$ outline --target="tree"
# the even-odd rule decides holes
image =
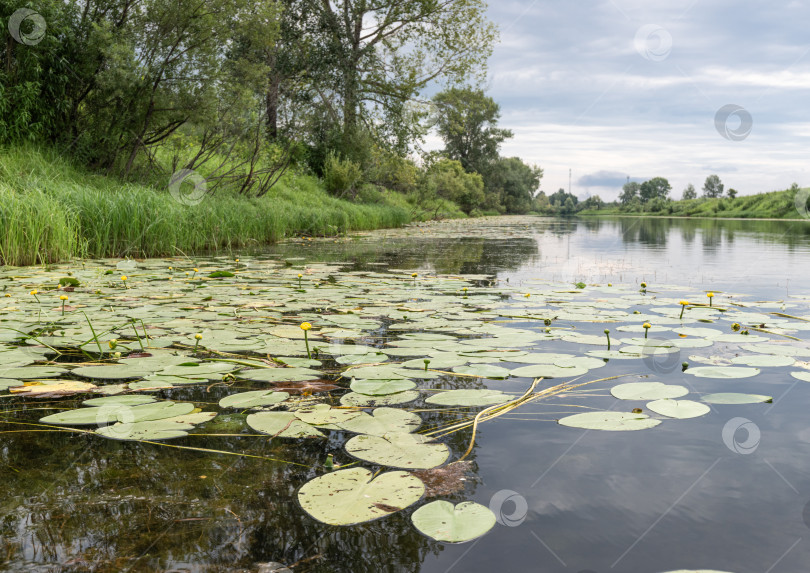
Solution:
[[[730,188],[729,190],[728,188],[727,194],[729,198],[733,199],[737,196],[738,192],[738,191],[732,188]]]
[[[415,126],[414,122],[408,121],[406,104],[431,82],[441,79],[455,84],[468,80],[472,73],[482,75],[497,35],[494,25],[485,19],[486,3],[482,0],[456,0],[446,1],[424,0],[309,0],[316,8],[322,33],[320,54],[331,63],[330,68],[319,79],[319,95],[334,116],[341,119],[344,142],[351,144],[358,126],[372,127],[394,145],[405,145]]]
[[[578,198],[574,195],[565,191],[563,188],[559,188],[558,191],[553,194],[549,197],[549,202],[553,205],[559,207],[563,206],[566,200],[570,198],[575,207],[578,203]]]
[[[498,160],[500,143],[513,135],[511,131],[497,127],[500,111],[499,105],[481,90],[468,88],[452,88],[434,95],[433,101],[436,106],[436,126],[439,136],[445,141],[445,148],[443,152],[448,158],[460,161],[467,171],[486,175],[492,165]]]
[[[709,198],[720,198],[723,194],[724,186],[719,177],[713,174],[706,178],[703,188],[703,196]]]
[[[639,188],[639,198],[645,203],[654,199],[659,199],[666,200],[671,189],[671,186],[665,178],[660,177],[656,177],[641,184]]]
[[[630,204],[633,199],[639,197],[640,183],[628,181],[623,187],[618,199],[622,205],[626,205]]]
[[[520,214],[527,213],[531,207],[533,197],[539,186],[544,172],[539,167],[527,165],[519,157],[499,158],[489,171],[484,180],[487,193],[498,197],[506,212],[512,214]]]
[[[682,196],[682,200],[691,200],[696,198],[697,196],[695,188],[693,184],[689,183],[687,187],[684,190]]]
[[[600,210],[604,205],[604,201],[597,195],[593,195],[595,196],[588,197],[582,204],[583,209],[591,209]]]
[[[442,159],[431,166],[428,170],[426,176],[428,185],[432,187],[437,196],[454,201],[467,214],[480,207],[484,200],[484,182],[479,174],[466,172],[460,162],[454,160]]]

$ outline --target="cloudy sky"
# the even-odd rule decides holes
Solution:
[[[501,39],[490,62],[488,94],[502,105],[502,126],[514,130],[515,138],[503,145],[503,155],[516,155],[546,170],[541,189],[549,193],[568,185],[570,167],[574,193],[582,197],[597,194],[607,200],[614,199],[628,176],[638,181],[661,175],[671,182],[675,199],[690,181],[699,191],[706,177],[714,173],[741,195],[786,188],[795,181],[804,186],[810,185],[810,37],[805,29],[810,18],[810,2],[779,0],[768,2],[705,0],[670,2],[643,0],[520,0],[492,0],[488,11],[501,30]]]

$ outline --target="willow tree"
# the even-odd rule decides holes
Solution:
[[[367,128],[394,145],[400,145],[413,136],[417,114],[411,114],[409,105],[429,83],[436,81],[454,83],[476,81],[485,75],[485,65],[497,36],[496,27],[485,18],[486,3],[481,0],[311,0],[319,3],[323,60],[332,64],[328,70],[321,70],[321,96],[333,117],[341,123],[344,145],[350,145],[359,127]]]

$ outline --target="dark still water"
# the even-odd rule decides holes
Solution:
[[[538,339],[526,345],[492,331],[501,342],[485,349],[513,348],[526,353],[563,353],[581,357],[607,350],[599,338],[608,327],[615,349],[644,344],[643,320],[662,330],[649,333],[667,340],[688,340],[665,356],[613,360],[576,378],[581,382],[624,375],[536,401],[479,426],[463,485],[435,499],[476,502],[492,509],[499,523],[484,536],[463,544],[440,543],[418,532],[409,520],[415,506],[360,526],[328,526],[313,519],[297,503],[296,490],[323,472],[320,464],[329,452],[343,465],[352,461],[342,452],[346,432],[332,432],[320,442],[257,438],[240,413],[224,412],[198,435],[157,444],[115,441],[34,426],[43,415],[79,405],[79,399],[38,400],[3,395],[0,434],[0,481],[3,493],[0,533],[0,571],[257,571],[260,563],[278,562],[300,572],[421,572],[660,573],[683,570],[765,573],[810,572],[810,383],[790,374],[810,372],[810,223],[647,219],[555,220],[526,217],[440,223],[335,240],[295,241],[274,247],[255,259],[242,258],[248,272],[257,273],[268,265],[295,273],[325,263],[339,285],[342,272],[375,277],[380,273],[404,274],[414,296],[389,315],[352,342],[384,349],[402,333],[391,327],[430,309],[445,313],[450,295],[458,325],[434,329],[461,339],[480,336],[473,313],[455,310],[481,297],[477,309],[493,328],[514,328],[517,337],[535,333]],[[706,394],[730,392],[772,396],[771,403],[711,404],[708,414],[689,419],[671,419],[648,412],[645,401],[616,400],[609,390],[618,383],[656,381],[687,388],[686,400],[701,401]],[[643,431],[617,432],[579,429],[558,424],[560,417],[600,410],[628,412],[637,406],[663,423]],[[532,380],[516,374],[504,379],[466,378],[443,372],[438,378],[418,381],[418,389],[491,388],[520,396]],[[713,364],[734,367],[775,347],[794,364],[758,367],[756,375],[739,378],[690,376],[689,370]],[[190,401],[210,412],[230,390],[214,385],[163,389],[157,397]],[[404,407],[420,410],[424,429],[446,426],[479,412],[433,409],[421,399]],[[466,450],[473,432],[468,428],[441,437],[455,461]],[[470,297],[461,299],[457,287],[419,286],[436,274],[468,281]],[[678,318],[680,298],[704,305],[710,290],[725,313],[697,308]],[[758,350],[731,339],[733,322],[741,323]],[[184,327],[184,317],[170,317],[160,329],[165,337]],[[223,322],[239,301],[218,316],[209,306],[203,319]],[[337,380],[337,364],[324,357],[325,377]],[[512,370],[527,364],[502,359],[497,364]],[[301,313],[286,322],[310,318],[317,330],[318,316]],[[543,388],[570,380],[563,377],[543,380]],[[223,259],[195,260],[197,266],[222,264]],[[181,313],[205,306],[177,303]],[[545,337],[544,316],[556,327]],[[0,320],[11,320],[13,310],[4,309]],[[252,456],[205,452],[203,448]]]

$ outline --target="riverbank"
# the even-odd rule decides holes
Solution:
[[[76,257],[145,257],[226,252],[269,244],[290,236],[305,235],[316,236],[339,235],[347,232],[395,227],[431,216],[464,216],[453,204],[432,205],[429,214],[410,203],[404,195],[392,191],[380,190],[365,196],[361,203],[331,197],[316,177],[289,173],[263,198],[247,198],[226,193],[204,196],[190,205],[179,201],[166,190],[94,174],[72,164],[53,150],[24,146],[4,148],[0,154],[0,264],[25,265],[56,262]]]
[[[796,196],[802,189],[795,188],[786,190],[769,192],[737,197],[707,198],[660,202],[651,202],[647,205],[638,203],[633,206],[627,206],[611,204],[598,209],[590,208],[579,211],[576,215],[587,216],[602,216],[607,215],[618,216],[654,217],[709,218],[777,220],[805,220],[796,206]]]

